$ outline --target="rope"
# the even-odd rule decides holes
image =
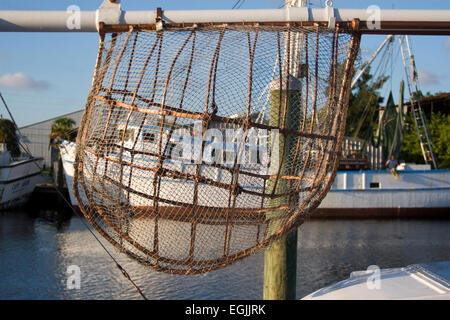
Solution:
[[[58,188],[53,184],[52,185],[56,191],[71,209],[80,219],[80,220],[86,228],[100,245],[116,265],[116,266],[121,272],[124,276],[133,286],[136,290],[141,296],[144,300],[148,300],[147,298],[142,291],[138,286],[131,278],[130,276],[109,251],[86,223],[84,220],[84,217],[80,216],[78,212],[74,209],[70,202],[69,202]]]
[[[376,95],[376,91],[382,89],[384,82],[382,76],[386,72],[389,60],[391,58],[392,54],[391,50],[392,46],[392,42],[390,42],[385,49],[379,63],[376,68],[373,74],[373,81],[366,85],[372,84],[372,88],[369,92],[369,98],[367,103],[364,109],[361,117],[358,123],[357,128],[353,134],[353,137],[357,137],[361,128],[363,123],[366,119],[369,114],[371,115],[370,123],[368,132],[373,129],[373,115],[378,103],[376,100],[373,106],[374,110],[371,110],[371,106],[373,99]],[[362,102],[360,101],[357,107],[360,107]],[[366,134],[366,138],[367,140],[368,133]],[[364,144],[362,147],[366,146]]]
[[[144,300],[148,300],[144,294],[141,290],[131,278],[129,274],[126,271],[118,262],[107,249],[100,240],[88,226],[85,222],[83,217],[79,215],[79,214],[68,201],[58,188],[53,184],[51,184],[64,201],[69,205],[72,210],[80,219],[83,224],[100,245],[109,256],[113,260],[117,267],[128,281],[129,281]],[[1,93],[0,92],[0,97],[4,104],[8,112],[15,127],[21,136],[20,132],[16,123]],[[19,138],[18,144],[31,156],[31,151],[25,146],[21,142]],[[41,170],[40,166],[35,162],[32,163],[35,165]]]
[[[20,136],[21,139],[22,137],[22,135],[12,114],[2,94],[0,92],[0,97],[11,119],[16,129]],[[18,142],[19,146],[21,146],[25,152],[27,152],[31,157],[31,152],[26,145],[23,144],[19,138],[17,142]]]
[[[245,1],[246,0],[237,0],[233,7],[231,8],[234,9],[239,9]]]

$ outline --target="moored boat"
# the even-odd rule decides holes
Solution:
[[[373,218],[375,217],[420,216],[428,217],[449,215],[450,210],[450,170],[432,170],[426,165],[402,164],[398,167],[399,176],[395,178],[389,170],[339,171],[330,190],[312,216],[321,218],[340,217]],[[60,150],[67,184],[69,188],[70,198],[73,206],[78,206],[75,198],[71,189],[73,178],[75,153],[76,143],[64,141],[60,146]],[[180,181],[175,183],[186,184],[186,182]]]
[[[334,217],[391,217],[402,216],[407,217],[424,216],[428,217],[435,216],[448,216],[450,212],[450,170],[446,169],[438,170],[431,170],[428,165],[400,164],[398,168],[398,177],[393,176],[389,170],[339,171],[331,189],[315,212],[314,216],[327,218]]]
[[[12,209],[25,203],[29,198],[34,190],[36,184],[40,179],[40,175],[42,168],[42,158],[34,157],[13,158],[7,149],[6,144],[2,143],[0,146],[0,210]]]

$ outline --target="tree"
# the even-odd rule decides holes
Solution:
[[[346,129],[345,135],[365,139],[372,136],[373,132],[373,123],[377,123],[377,110],[384,99],[379,96],[378,90],[382,88],[382,87],[389,77],[385,76],[380,77],[374,81],[372,73],[371,75],[369,66],[367,70],[358,81],[356,85],[355,90],[351,93],[349,101],[349,106],[347,114]]]
[[[432,113],[431,116],[430,132],[434,153],[436,155],[439,168],[442,169],[446,168],[450,168],[450,130],[449,132],[450,124],[450,114],[446,115],[438,113]]]
[[[445,115],[438,113],[431,113],[431,118],[430,118],[427,126],[429,130],[430,137],[434,153],[437,159],[438,167],[442,169],[445,168],[450,168],[450,132],[448,129],[450,126],[450,115]],[[401,151],[401,158],[408,162],[419,163],[423,163],[424,161],[414,121],[411,114],[407,114],[405,121],[405,125],[404,142]]]
[[[57,140],[67,140],[72,141],[75,139],[76,135],[76,130],[74,127],[76,123],[73,119],[65,117],[56,120],[52,123],[51,128],[51,132],[49,136],[50,140],[50,144],[54,144]]]
[[[76,123],[73,119],[65,117],[56,120],[52,123],[51,128],[51,132],[49,136],[50,140],[49,143],[49,147],[51,150],[51,161],[52,165],[51,169],[57,186],[60,187],[64,184],[64,179],[62,167],[62,160],[56,144],[62,140],[67,140],[72,141],[76,138],[77,131],[74,127]]]
[[[6,143],[7,148],[11,154],[11,156],[16,157],[20,155],[20,150],[18,142],[18,140],[16,132],[16,126],[11,120],[2,118],[1,120],[0,118],[0,143]]]

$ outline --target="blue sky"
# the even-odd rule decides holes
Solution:
[[[18,125],[22,126],[83,108],[89,89],[97,51],[98,35],[93,33],[0,33],[0,90],[11,108]],[[411,40],[421,81],[420,85],[423,92],[450,91],[450,37],[434,36],[412,36]],[[187,1],[175,0],[168,1],[136,0],[122,0],[122,10],[154,10],[157,6],[169,10],[214,9],[231,9],[237,0],[191,0]],[[335,8],[366,8],[371,5],[377,5],[383,9],[450,9],[450,1],[446,0],[357,0],[333,0]],[[64,10],[71,5],[77,5],[83,10],[95,10],[101,4],[102,0],[1,0],[0,10]],[[362,44],[363,58],[368,58],[376,49],[386,36],[364,36]],[[263,8],[278,8],[284,0],[245,0],[240,9]],[[397,64],[394,63],[392,70],[393,80],[385,86],[383,92],[387,93],[392,89],[397,97],[398,83],[401,78],[400,59]],[[312,7],[323,7],[324,0],[311,0]],[[0,114],[6,115],[6,110],[0,105]]]

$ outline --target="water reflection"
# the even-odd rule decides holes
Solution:
[[[95,240],[77,216],[68,220],[56,221],[47,217],[35,217],[24,212],[0,213],[0,299],[141,299],[133,287],[126,281],[113,262]],[[324,286],[349,277],[349,272],[366,269],[370,265],[376,264],[382,268],[397,267],[415,263],[450,260],[450,220],[312,220],[300,227],[298,249],[297,296],[302,297]],[[261,299],[263,283],[263,251],[229,267],[202,275],[187,276],[171,275],[154,272],[129,259],[110,246],[106,241],[102,241],[150,299]],[[81,272],[81,289],[66,289],[67,269],[70,265],[79,265]]]

